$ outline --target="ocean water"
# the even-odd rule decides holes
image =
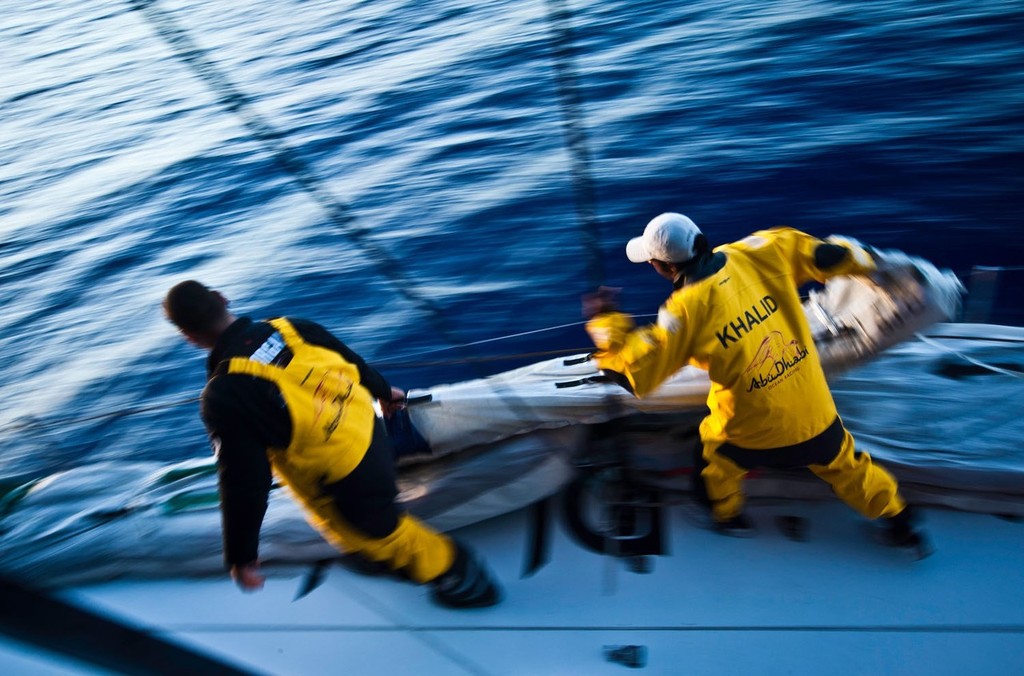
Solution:
[[[579,321],[579,295],[601,283],[622,287],[625,310],[653,313],[667,289],[648,268],[627,263],[622,247],[654,214],[671,209],[689,214],[717,244],[768,226],[788,224],[822,236],[836,232],[925,257],[966,277],[974,266],[1024,266],[1024,6],[1014,0],[698,2],[389,0],[361,1],[96,0],[85,3],[42,0],[7,8],[0,32],[0,271],[2,275],[0,459],[4,476],[36,474],[95,460],[177,460],[209,454],[194,398],[204,382],[203,354],[183,342],[161,316],[160,299],[171,284],[193,277],[223,291],[240,314],[305,316],[327,325],[401,387],[418,387],[483,375],[520,363],[508,356],[588,346]],[[994,320],[1024,324],[1018,295],[1001,290]]]

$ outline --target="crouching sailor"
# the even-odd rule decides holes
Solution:
[[[750,470],[762,467],[780,469],[806,467],[829,484],[841,499],[869,519],[882,519],[887,543],[924,550],[925,542],[894,478],[861,450],[855,450],[854,441],[839,419],[797,291],[812,280],[821,282],[840,274],[870,274],[877,269],[871,253],[845,240],[824,241],[788,227],[760,231],[740,241],[711,250],[704,235],[688,217],[668,212],[650,221],[642,236],[630,240],[626,248],[628,258],[635,263],[648,263],[675,286],[653,326],[635,327],[630,316],[617,312],[609,288],[584,298],[584,313],[590,320],[586,328],[595,342],[599,367],[623,375],[636,396],[645,396],[687,363],[708,371],[711,385],[707,401],[710,412],[700,426],[701,447],[696,464],[701,471],[695,490],[711,511],[717,530],[728,535],[748,535],[752,529],[744,513],[743,479]]]
[[[266,510],[273,474],[288,487],[314,527],[337,549],[373,561],[418,584],[431,584],[433,600],[442,605],[454,608],[491,606],[500,600],[500,590],[485,567],[466,547],[404,512],[395,502],[397,491],[392,449],[373,408],[373,398],[379,399],[386,416],[392,413],[404,397],[402,390],[393,387],[358,355],[320,325],[306,320],[279,318],[264,322],[233,316],[223,295],[195,281],[185,281],[171,288],[163,302],[165,314],[189,342],[208,350],[207,382],[201,397],[202,416],[217,454],[225,559],[234,580],[244,590],[256,590],[264,585],[258,562],[259,533]]]

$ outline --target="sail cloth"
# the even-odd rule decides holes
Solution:
[[[977,511],[1024,515],[1024,337],[1023,327],[957,323],[936,325],[913,340],[897,346],[879,358],[843,375],[832,387],[839,412],[859,444],[893,472],[907,487],[907,492],[921,502]]]

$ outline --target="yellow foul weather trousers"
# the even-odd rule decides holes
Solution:
[[[742,489],[742,482],[749,470],[759,467],[782,469],[805,467],[832,486],[833,491],[844,502],[867,518],[891,517],[903,511],[906,504],[899,494],[897,483],[890,473],[873,462],[867,453],[855,450],[854,438],[841,424],[838,419],[835,424],[819,437],[831,436],[837,439],[840,431],[842,435],[838,453],[830,460],[811,444],[810,448],[804,444],[778,449],[741,449],[722,442],[704,443],[703,457],[706,464],[701,473],[716,521],[722,522],[730,520],[742,511],[745,498]]]

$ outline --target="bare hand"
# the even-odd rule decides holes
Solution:
[[[600,286],[596,292],[582,295],[582,314],[584,318],[589,320],[599,314],[607,312],[613,312],[618,310],[618,295],[622,288],[614,287]]]
[[[395,387],[391,387],[391,401],[379,400],[383,414],[386,418],[390,418],[396,411],[400,410],[406,406],[406,393],[402,389]]]
[[[253,563],[242,565],[235,565],[231,567],[231,577],[242,591],[249,592],[259,591],[263,588],[265,579],[260,572],[260,567],[258,561]]]

